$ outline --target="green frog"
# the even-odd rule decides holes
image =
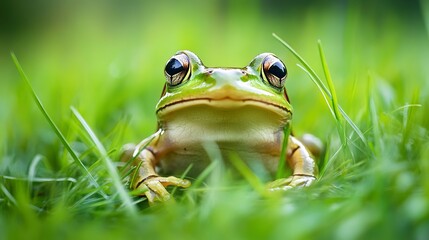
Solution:
[[[182,173],[192,164],[188,176],[195,176],[202,172],[211,162],[206,149],[207,143],[214,143],[225,160],[232,152],[245,162],[251,164],[256,162],[268,172],[274,174],[278,169],[279,161],[286,161],[292,172],[291,177],[279,179],[268,184],[268,189],[274,191],[309,185],[316,180],[317,166],[313,157],[302,141],[287,133],[289,129],[293,111],[284,86],[287,75],[287,68],[279,58],[270,53],[263,53],[255,57],[248,66],[241,68],[214,68],[205,66],[197,55],[189,51],[179,51],[167,61],[164,71],[166,82],[160,99],[156,107],[156,113],[158,121],[158,131],[137,145],[126,145],[122,159],[131,161],[136,170],[131,181],[131,189],[148,189],[144,192],[150,203],[168,200],[171,196],[165,188],[170,185],[187,188],[191,181],[173,176]],[[286,159],[281,159],[283,142],[287,140]],[[166,175],[161,176],[160,172]]]

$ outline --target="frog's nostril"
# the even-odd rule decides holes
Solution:
[[[207,72],[208,74],[212,74],[213,72],[213,70],[208,70]]]

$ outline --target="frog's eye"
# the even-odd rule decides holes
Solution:
[[[189,59],[186,54],[182,53],[181,53],[177,55],[176,55],[169,59],[165,67],[164,74],[165,72],[166,79],[168,83],[172,86],[175,86],[181,83],[186,79],[188,78],[190,74]]]
[[[285,80],[287,76],[287,71],[286,67],[282,61],[276,57],[272,55],[268,55],[263,61],[262,66],[262,77],[271,85],[277,88],[282,88],[284,85]]]

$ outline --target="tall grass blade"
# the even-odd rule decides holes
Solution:
[[[307,70],[307,73],[312,77],[310,77],[313,81],[318,87],[318,88],[322,90],[322,94],[326,94],[326,95],[329,99],[333,97],[332,96],[328,89],[321,80],[319,76],[316,73],[309,65],[293,48],[277,35],[273,32],[273,36],[283,45],[300,61],[303,66],[301,67]],[[367,141],[363,133],[362,132],[345,112],[341,107],[342,106],[338,105],[338,110],[339,110],[346,121],[352,128],[356,133],[364,144],[366,147],[367,145]],[[330,107],[334,115],[333,108],[333,107],[328,104]]]
[[[76,153],[75,153],[66,139],[47,112],[38,96],[37,95],[32,86],[21,66],[17,58],[14,53],[11,53],[11,56],[18,71],[21,77],[28,86],[35,101],[35,102],[42,113],[57,136],[71,156],[75,163],[79,166],[81,170],[88,178],[91,184],[100,191],[100,193],[106,200],[108,197],[101,189],[99,185],[83,163],[79,158]]]
[[[323,90],[322,94],[323,93],[326,94],[330,97],[329,98],[331,97],[327,87],[324,84],[316,73],[304,59],[287,43],[282,39],[280,37],[273,33],[273,36],[283,45],[302,63],[305,69],[307,69],[307,70],[314,79],[319,88]]]
[[[343,144],[347,146],[347,139],[342,116],[339,110],[339,106],[337,97],[333,82],[331,76],[327,63],[324,52],[323,50],[321,41],[319,39],[318,43],[318,47],[321,60],[326,80],[329,90],[331,94],[331,104],[335,117],[337,121],[337,129]]]
[[[116,190],[128,213],[135,215],[136,209],[132,201],[124,187],[115,166],[110,158],[107,153],[107,152],[102,144],[90,127],[78,111],[74,107],[70,107],[74,115],[85,130],[94,144],[95,144],[96,148],[101,156],[102,161],[104,164],[113,182],[113,184]]]

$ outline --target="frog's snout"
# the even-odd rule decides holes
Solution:
[[[220,87],[227,85],[231,85],[234,86],[236,82],[241,81],[242,78],[248,74],[244,70],[236,69],[225,69],[221,68],[219,69],[207,69],[206,73],[210,76],[211,79],[215,79],[216,80],[216,84]]]

